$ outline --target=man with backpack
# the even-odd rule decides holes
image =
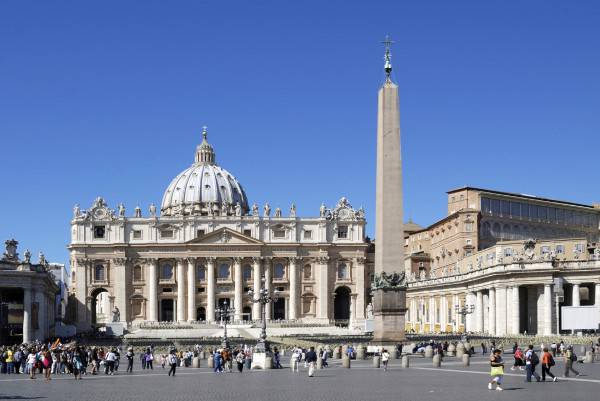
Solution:
[[[541,379],[540,376],[535,372],[536,367],[539,363],[539,358],[533,349],[533,345],[529,344],[525,357],[526,363],[526,382],[531,382],[531,378],[533,375],[538,383]]]
[[[573,350],[573,349],[572,345],[569,345],[566,350],[564,354],[565,360],[565,365],[564,376],[567,377],[569,376],[569,372],[571,371],[576,374],[577,378],[581,374],[579,372],[573,368],[573,363],[577,361],[577,357]]]

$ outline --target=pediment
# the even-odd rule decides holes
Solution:
[[[263,245],[263,242],[235,231],[228,228],[222,228],[194,239],[188,242],[188,244],[216,244],[239,245]]]

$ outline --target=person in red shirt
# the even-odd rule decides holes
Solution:
[[[546,381],[546,375],[547,375],[552,378],[555,383],[558,379],[551,373],[550,368],[556,364],[552,355],[549,351],[547,347],[543,349],[542,362],[542,381]]]

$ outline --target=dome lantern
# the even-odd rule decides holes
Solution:
[[[200,145],[197,146],[196,150],[195,159],[195,163],[210,164],[215,164],[215,154],[212,146],[208,143],[207,138],[207,127],[204,125],[202,135],[203,139]]]

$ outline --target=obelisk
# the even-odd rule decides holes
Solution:
[[[398,86],[392,81],[391,74],[392,68],[390,46],[392,42],[387,37],[385,43],[385,81],[378,94],[377,145],[376,191],[375,277],[373,287],[374,342],[391,343],[405,339],[405,316],[406,292],[404,274],[404,252],[402,178],[399,105]]]

